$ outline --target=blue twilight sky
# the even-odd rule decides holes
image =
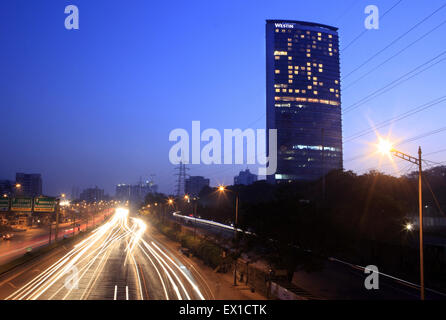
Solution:
[[[113,195],[116,183],[133,183],[152,174],[163,192],[174,192],[174,167],[168,162],[168,152],[173,143],[168,141],[169,132],[176,128],[190,129],[192,120],[200,120],[202,128],[265,128],[265,19],[286,19],[312,21],[339,27],[341,46],[341,73],[345,76],[446,2],[439,0],[420,1],[404,0],[380,20],[380,30],[369,30],[344,51],[349,42],[364,31],[364,8],[371,3],[377,5],[383,15],[397,0],[318,0],[306,1],[293,0],[177,1],[5,0],[0,2],[0,133],[2,138],[0,158],[0,179],[14,179],[16,171],[43,173],[44,193],[70,192],[72,186],[86,187],[98,185]],[[446,8],[443,8],[354,73],[343,79],[342,104],[346,108],[446,50],[446,23],[374,72],[368,73],[381,63],[446,20]],[[343,116],[344,138],[358,132],[446,94],[445,79],[446,61],[441,60],[438,64]],[[385,135],[391,128],[394,139],[410,138],[445,126],[446,102],[379,130]],[[379,158],[356,158],[372,149],[368,142],[375,141],[374,133],[344,144],[345,167],[359,172],[378,166]],[[210,176],[211,184],[232,183],[233,176],[244,166],[196,166],[190,166],[189,174]],[[446,131],[400,146],[403,151],[414,154],[419,143],[427,154],[446,148]],[[80,30],[69,31],[64,28],[64,7],[70,4],[78,5],[80,15]],[[445,161],[446,152],[425,157],[433,161]],[[397,173],[386,159],[382,168],[390,173]],[[408,168],[403,162],[400,166],[404,173]],[[354,82],[367,73],[365,79]]]

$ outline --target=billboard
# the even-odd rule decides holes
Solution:
[[[15,197],[17,198],[13,198],[11,202],[11,211],[27,212],[31,212],[32,211],[32,207],[33,199],[30,197]]]
[[[9,198],[0,198],[0,212],[10,211],[9,210]]]
[[[36,197],[34,200],[34,212],[53,212],[55,211],[56,203],[56,198],[46,197]]]

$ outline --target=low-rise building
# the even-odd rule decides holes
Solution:
[[[256,174],[252,174],[249,170],[250,169],[247,169],[243,171],[240,171],[239,175],[234,177],[234,185],[249,185],[257,181],[258,180],[258,176]]]

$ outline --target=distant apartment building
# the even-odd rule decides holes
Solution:
[[[0,180],[0,196],[6,195],[9,196],[13,194],[13,192],[14,182],[9,180]]]
[[[80,196],[80,191],[79,187],[75,186],[72,187],[71,196],[71,200],[78,200]]]
[[[15,193],[18,195],[32,197],[38,196],[42,195],[42,181],[41,174],[32,174],[20,173],[16,173],[16,184],[18,185],[15,189]]]
[[[234,177],[234,185],[249,185],[257,181],[258,177],[257,175],[250,172],[249,169],[247,169],[243,171],[240,171],[239,175]]]
[[[82,201],[85,201],[89,203],[105,200],[104,189],[101,189],[97,187],[93,188],[89,188],[85,189],[80,193],[80,197],[78,198]]]
[[[205,178],[202,176],[190,176],[189,178],[185,180],[185,193],[192,196],[198,196],[202,189],[210,184],[210,180]]]
[[[124,201],[128,200],[134,202],[143,202],[147,194],[152,193],[156,193],[158,189],[157,185],[152,182],[146,181],[145,183],[141,182],[137,184],[133,185],[129,184],[117,184],[115,194],[115,199],[119,200]]]

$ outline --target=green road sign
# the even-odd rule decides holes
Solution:
[[[32,205],[33,199],[30,197],[15,197],[17,198],[13,198],[11,204],[11,211],[31,212],[32,210]]]
[[[0,212],[8,211],[9,209],[9,198],[0,198]]]
[[[55,212],[56,200],[55,198],[45,197],[36,197],[34,200],[34,212]]]

